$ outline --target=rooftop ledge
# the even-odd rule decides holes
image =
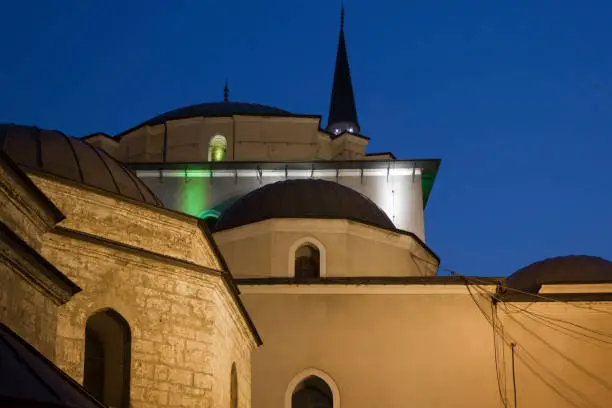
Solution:
[[[582,283],[564,284],[543,284],[538,294],[561,294],[594,293],[612,293],[612,282],[604,282],[600,283],[588,283],[580,284]]]
[[[440,159],[411,159],[401,160],[388,159],[384,160],[368,160],[312,161],[268,162],[245,161],[201,162],[179,163],[167,163],[162,162],[154,163],[127,163],[128,167],[136,171],[153,170],[188,170],[186,171],[199,170],[209,171],[215,172],[219,170],[296,170],[304,171],[321,170],[340,170],[345,169],[362,170],[360,169],[369,170],[375,169],[380,170],[421,169],[424,173],[437,173],[440,163]]]

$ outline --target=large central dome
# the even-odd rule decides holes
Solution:
[[[324,180],[304,179],[297,179],[278,182],[266,185],[249,193],[237,201],[222,214],[215,227],[217,231],[236,227],[274,218],[308,218],[331,219],[348,219],[387,229],[396,229],[393,223],[387,216],[376,204],[360,193],[338,183]]]
[[[172,120],[194,117],[213,117],[239,115],[283,116],[289,116],[291,113],[282,109],[264,105],[258,104],[238,102],[208,102],[179,108],[159,115],[141,124],[150,126],[163,123],[167,121]]]

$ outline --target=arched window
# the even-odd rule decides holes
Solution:
[[[291,408],[333,408],[333,398],[332,391],[327,383],[322,379],[315,375],[307,377],[296,386],[291,397]]]
[[[227,147],[227,141],[225,137],[221,135],[215,135],[211,140],[209,144],[208,161],[211,162],[215,162],[224,161],[226,157]]]
[[[115,311],[107,309],[96,313],[88,319],[86,325],[85,342],[84,387],[99,401],[110,407],[129,408],[130,358],[131,335],[128,323]]]
[[[210,215],[206,217],[205,216],[204,220],[207,226],[209,231],[214,231],[214,228],[218,220],[218,217],[213,215]]]
[[[237,408],[238,406],[238,381],[236,368],[236,364],[234,363],[233,363],[231,368],[230,389],[230,408]]]
[[[219,218],[221,213],[218,211],[214,209],[210,209],[201,213],[199,217],[204,220],[210,232],[214,231],[214,227],[216,224]]]
[[[320,278],[320,254],[318,249],[314,245],[308,244],[304,244],[297,249],[295,253],[295,278]]]

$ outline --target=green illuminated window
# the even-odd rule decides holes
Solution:
[[[220,212],[214,209],[210,209],[201,213],[199,217],[200,218],[204,220],[209,230],[209,231],[213,231],[216,224],[220,216]]]
[[[215,135],[211,140],[209,146],[208,161],[217,162],[224,161],[226,157],[227,147],[227,141],[225,137],[221,135]]]

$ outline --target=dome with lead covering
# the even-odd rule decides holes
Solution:
[[[193,117],[219,117],[237,115],[277,116],[289,116],[292,114],[285,110],[265,105],[251,103],[237,102],[208,102],[175,109],[159,115],[144,122],[139,126],[147,125],[151,126],[163,123],[170,120],[183,119]]]
[[[394,224],[384,212],[374,202],[355,190],[332,181],[309,179],[298,179],[278,182],[266,185],[244,196],[223,212],[215,226],[216,231],[232,228],[274,218],[308,218],[331,219],[348,219],[386,229],[395,229]]]
[[[65,135],[61,132],[53,130],[46,130],[35,127],[10,124],[0,124],[0,150],[9,156],[17,165],[67,179],[146,203],[162,206],[161,202],[148,188],[143,182],[116,160],[103,151],[79,139]]]
[[[507,278],[507,286],[511,288],[526,292],[537,293],[543,284],[568,284],[612,282],[612,262],[599,257],[582,255],[572,255],[568,256],[556,257],[533,263],[515,272]]]

